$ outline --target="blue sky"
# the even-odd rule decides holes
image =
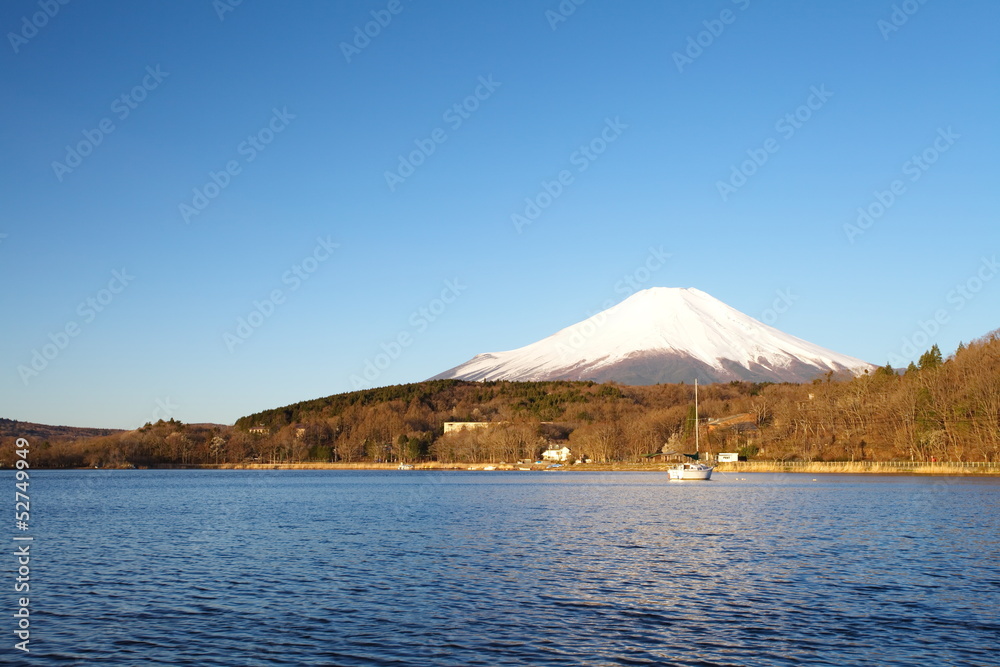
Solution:
[[[433,2],[72,2],[14,1],[0,6],[0,69],[5,103],[0,108],[0,269],[4,322],[0,352],[0,417],[57,424],[130,428],[160,417],[227,423],[254,411],[367,386],[424,380],[481,352],[511,349],[538,340],[626,296],[631,286],[693,286],[799,337],[872,362],[909,361],[935,342],[945,351],[997,328],[998,192],[998,4],[987,2],[582,2],[437,3]]]

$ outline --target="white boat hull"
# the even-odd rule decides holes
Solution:
[[[682,464],[682,465],[669,469],[668,474],[669,479],[674,480],[710,480],[713,469],[712,467],[696,464]]]

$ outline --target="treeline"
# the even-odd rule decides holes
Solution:
[[[599,462],[644,460],[645,455],[662,450],[694,451],[693,384],[629,386],[588,382],[473,382],[441,380],[340,394],[250,415],[230,427],[184,425],[172,420],[109,436],[40,444],[32,452],[36,466],[147,466],[168,464],[398,461],[493,462],[536,459],[546,448],[568,446],[574,456]],[[703,386],[699,390],[702,450],[740,452],[744,458],[833,461],[854,460],[903,460],[1000,461],[1000,334],[996,332],[959,349],[946,360],[935,346],[903,373],[888,367],[854,378],[823,377],[810,384],[728,383]],[[443,434],[444,422],[490,422],[490,427]],[[710,420],[744,414],[733,428],[715,427]]]
[[[12,452],[14,438],[25,437],[30,443],[30,464],[34,468],[85,467],[148,467],[166,464],[181,464],[223,462],[229,456],[240,456],[239,443],[243,438],[229,426],[188,425],[172,419],[142,426],[135,431],[117,431],[109,435],[90,437],[74,437],[61,434],[45,437],[15,428],[5,428],[2,440],[4,445],[0,451],[0,467],[9,467],[13,462]]]

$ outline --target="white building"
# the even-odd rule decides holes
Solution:
[[[547,450],[542,453],[542,459],[546,461],[565,462],[571,457],[571,450],[565,446],[560,449],[553,449]]]

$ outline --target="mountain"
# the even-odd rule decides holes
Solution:
[[[538,381],[547,380],[589,380],[637,385],[699,381],[716,382],[736,380],[790,382],[806,382],[831,371],[858,373],[876,368],[867,362],[832,351],[777,330],[696,289],[655,287],[634,294],[615,306],[541,340],[515,350],[482,354],[431,379]]]

